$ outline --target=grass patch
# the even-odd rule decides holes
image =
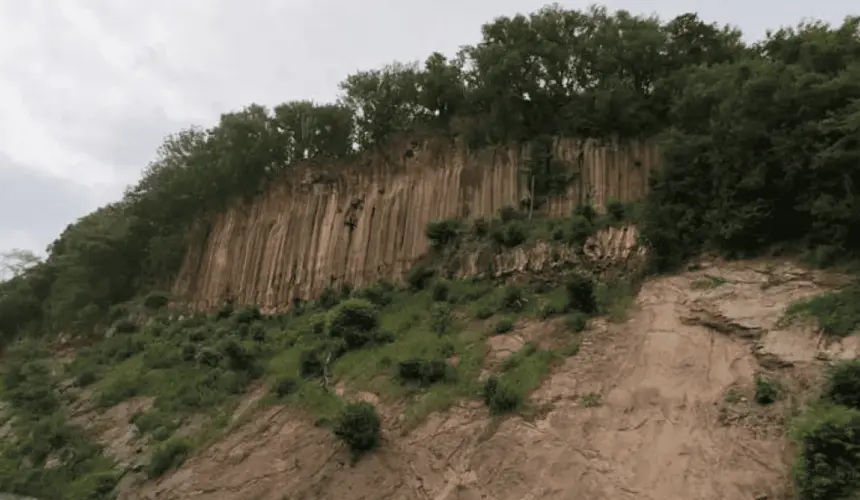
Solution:
[[[525,410],[528,396],[544,379],[549,373],[553,363],[561,358],[558,353],[541,349],[534,343],[527,343],[518,351],[510,356],[504,361],[501,375],[491,377],[484,383],[483,394],[484,400],[493,414],[498,415]]]
[[[604,315],[611,321],[616,322],[620,322],[627,319],[627,313],[633,304],[635,300],[636,291],[633,285],[627,280],[620,279],[605,283],[599,283],[595,288],[595,294],[597,302],[597,306],[599,314]]]
[[[860,283],[839,290],[825,293],[808,299],[793,303],[786,311],[785,319],[790,320],[796,318],[810,317],[815,319],[824,334],[833,336],[844,337],[857,332],[860,327]]]

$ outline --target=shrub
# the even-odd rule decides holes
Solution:
[[[503,308],[512,311],[518,311],[522,310],[525,304],[524,292],[520,287],[513,285],[505,287],[501,305]]]
[[[351,350],[360,348],[374,340],[374,335],[379,325],[378,312],[371,302],[361,299],[349,299],[335,306],[327,315],[327,330],[330,337],[342,339],[345,343],[347,349]]]
[[[323,376],[324,373],[325,353],[321,347],[317,346],[318,347],[302,350],[299,356],[299,374],[304,378],[314,378]]]
[[[597,302],[595,294],[595,285],[593,279],[575,273],[566,284],[568,300],[567,307],[569,311],[580,311],[589,315],[594,314],[597,310]]]
[[[436,333],[441,335],[447,333],[450,329],[453,323],[453,318],[451,309],[449,304],[437,302],[432,305],[431,307],[429,319],[431,329]]]
[[[573,216],[570,222],[569,242],[574,245],[581,247],[587,242],[588,238],[595,233],[595,226],[592,220],[582,216]]]
[[[419,384],[420,386],[425,387],[444,380],[447,375],[448,365],[444,361],[438,360],[428,360],[415,358],[398,363],[398,377],[405,382],[414,382]]]
[[[390,283],[380,281],[368,287],[358,291],[356,297],[364,299],[372,303],[378,307],[383,307],[389,305],[393,299],[392,297],[394,288]]]
[[[588,321],[588,316],[580,311],[575,311],[568,314],[565,319],[565,323],[566,327],[569,331],[577,333],[582,331],[586,329]]]
[[[424,290],[428,282],[433,276],[435,274],[434,270],[422,264],[417,264],[411,268],[407,275],[407,281],[411,288],[416,291]]]
[[[496,377],[491,375],[486,381],[483,388],[483,398],[485,403],[493,415],[500,415],[516,411],[520,406],[522,402],[522,397],[508,384]]]
[[[489,229],[489,225],[487,221],[483,218],[478,218],[473,221],[472,230],[473,234],[478,237],[485,237],[488,233]]]
[[[507,333],[513,330],[514,326],[514,321],[508,318],[503,318],[496,323],[494,327],[495,334],[502,334]]]
[[[169,295],[165,292],[157,291],[153,291],[146,296],[143,301],[143,305],[148,309],[152,310],[156,310],[160,309],[164,307],[169,303],[170,299]]]
[[[434,283],[432,291],[432,297],[434,301],[443,302],[448,300],[450,292],[450,283],[444,280],[441,280]]]
[[[191,445],[186,439],[175,438],[167,441],[156,448],[152,455],[150,460],[145,469],[148,476],[151,478],[159,477],[169,470],[180,466],[187,458],[191,451]]]
[[[355,459],[365,453],[373,450],[379,445],[381,432],[381,421],[376,409],[372,404],[365,402],[349,403],[336,419],[333,431],[336,436],[347,444]]]
[[[455,219],[431,221],[426,228],[426,234],[433,247],[438,248],[442,248],[459,237],[462,226],[462,222]]]
[[[758,374],[755,379],[755,399],[758,404],[767,405],[775,403],[779,396],[779,388],[776,382]]]
[[[574,217],[580,217],[591,223],[595,221],[597,214],[593,206],[589,203],[577,206],[574,210]]]
[[[322,292],[320,296],[317,300],[319,307],[325,310],[329,310],[335,306],[340,302],[341,296],[333,287],[327,286]]]
[[[557,306],[551,303],[545,303],[541,305],[539,312],[540,317],[545,320],[557,315],[561,312]]]
[[[827,382],[824,392],[824,396],[835,404],[843,405],[847,407],[860,410],[860,360],[849,360],[835,364],[830,370],[828,375]]]
[[[820,409],[807,419],[811,421],[801,424],[800,439],[801,450],[795,466],[795,480],[800,498],[804,500],[826,500],[842,498],[853,498],[860,485],[860,416],[856,411],[840,407]]]
[[[281,377],[275,381],[271,389],[271,392],[278,397],[281,398],[288,396],[296,392],[298,388],[298,384],[297,380],[291,377]]]
[[[515,247],[525,242],[526,240],[526,227],[523,221],[519,220],[513,220],[503,225],[500,229],[501,232],[497,235],[494,235],[496,241],[509,248]]]
[[[255,321],[262,319],[262,315],[259,309],[255,304],[251,306],[247,306],[237,310],[233,313],[231,317],[236,323],[243,324],[249,324]]]
[[[484,320],[489,318],[493,316],[494,312],[492,308],[485,306],[481,306],[483,307],[478,308],[475,314],[476,319]]]
[[[502,223],[505,224],[512,221],[517,220],[521,218],[521,213],[513,206],[508,205],[501,208],[499,212],[499,216]]]
[[[624,203],[617,200],[609,200],[606,205],[607,214],[612,221],[617,223],[624,221],[627,216],[627,208]]]
[[[115,333],[126,334],[137,332],[138,328],[137,324],[133,321],[127,318],[124,318],[119,320],[114,323],[112,328]]]

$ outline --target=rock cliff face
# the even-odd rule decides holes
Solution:
[[[438,219],[492,217],[504,206],[515,205],[528,196],[528,180],[521,171],[523,155],[510,149],[499,148],[474,154],[432,140],[395,148],[347,165],[307,165],[293,169],[287,177],[274,181],[268,190],[249,203],[237,202],[207,223],[199,243],[190,249],[174,286],[174,293],[195,308],[208,309],[231,297],[238,303],[255,303],[268,313],[287,309],[293,298],[312,299],[332,284],[348,283],[358,287],[383,279],[398,282],[429,247],[425,231],[428,222]],[[637,142],[609,147],[589,141],[562,140],[557,146],[556,156],[566,161],[575,177],[566,194],[551,201],[542,210],[549,215],[564,216],[589,198],[599,207],[611,199],[634,201],[646,193],[648,177],[659,161],[655,142]]]

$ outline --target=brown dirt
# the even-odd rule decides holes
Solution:
[[[326,431],[285,407],[265,410],[162,480],[144,485],[128,499],[262,500],[335,499],[472,500],[627,499],[682,500],[788,498],[790,452],[782,427],[796,400],[788,397],[767,408],[751,402],[754,376],[761,371],[780,378],[791,391],[808,387],[817,369],[819,352],[854,353],[851,345],[825,346],[807,326],[782,326],[778,320],[788,303],[829,287],[826,275],[761,262],[715,265],[679,276],[658,278],[645,283],[627,322],[616,325],[598,321],[586,332],[580,353],[562,364],[532,397],[544,409],[529,422],[517,416],[493,423],[480,403],[467,401],[442,414],[435,414],[405,437],[393,431],[396,419],[387,418],[382,448],[351,467],[347,451]],[[714,286],[700,286],[708,278]]]

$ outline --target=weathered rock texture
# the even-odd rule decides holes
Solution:
[[[425,230],[429,221],[447,218],[493,217],[503,206],[515,205],[528,196],[528,181],[522,170],[522,155],[510,149],[493,149],[474,154],[431,141],[390,150],[371,159],[359,160],[348,166],[308,165],[295,169],[251,203],[238,203],[211,220],[200,243],[189,251],[173,290],[193,307],[207,309],[231,297],[239,303],[256,303],[269,313],[287,308],[294,297],[306,299],[317,297],[329,284],[348,283],[358,287],[383,279],[398,281],[429,248]],[[603,146],[593,142],[566,140],[559,143],[556,155],[567,161],[575,178],[566,195],[553,200],[542,209],[548,215],[567,216],[575,206],[590,199],[599,207],[611,199],[634,201],[646,193],[648,176],[658,163],[658,152],[655,142],[635,142],[620,146]]]

